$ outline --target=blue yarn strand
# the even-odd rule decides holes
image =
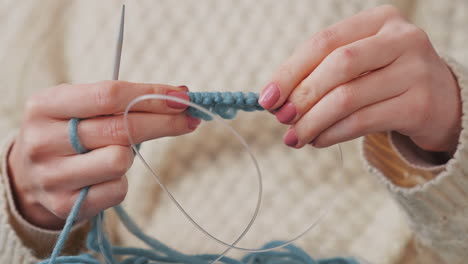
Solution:
[[[67,239],[71,229],[75,221],[80,209],[83,202],[89,190],[89,187],[85,187],[87,188],[82,189],[77,200],[72,208],[71,212],[67,218],[63,229],[59,236],[48,263],[51,264],[57,263],[55,261],[56,257],[57,259]]]
[[[71,144],[75,151],[79,154],[83,154],[88,152],[88,151],[81,143],[79,139],[77,128],[79,123],[82,120],[78,118],[71,118],[69,121],[68,126],[69,132],[69,136],[71,143]]]
[[[148,264],[176,263],[189,264],[208,264],[220,256],[215,254],[191,255],[187,255],[170,248],[159,241],[143,233],[134,222],[122,207],[120,205],[113,207],[119,218],[128,231],[150,247],[151,249],[112,246],[101,227],[104,212],[92,219],[92,227],[87,236],[87,245],[88,249],[102,255],[107,259],[110,260],[110,264],[133,264],[137,263]],[[353,258],[333,258],[329,259],[315,260],[301,249],[293,245],[288,245],[280,250],[249,254],[238,260],[227,257],[223,257],[220,262],[226,264],[281,264],[285,263],[296,264],[360,264]],[[89,187],[82,190],[67,219],[64,227],[58,239],[50,258],[38,263],[42,264],[103,264],[91,254],[83,254],[75,256],[59,256],[77,216],[81,206],[88,192]],[[266,244],[263,248],[270,248],[283,244],[285,241],[273,241]],[[98,239],[101,235],[103,239],[103,246],[99,246]],[[118,262],[116,256],[127,257]]]
[[[109,264],[154,264],[171,263],[194,264],[207,264],[217,259],[220,255],[212,254],[187,255],[177,251],[165,245],[161,242],[143,233],[120,205],[113,207],[120,220],[129,232],[147,245],[151,249],[113,246],[110,242],[102,228],[104,211],[92,219],[92,226],[87,236],[86,245],[89,250],[103,256]],[[248,112],[265,110],[258,102],[259,95],[255,93],[227,92],[189,92],[190,101],[203,107],[225,119],[233,119],[239,110]],[[300,248],[290,244],[279,250],[249,254],[238,260],[227,257],[223,257],[219,262],[227,264],[281,264],[285,263],[294,264],[359,264],[355,258],[335,258],[315,260]],[[39,262],[39,264],[103,264],[90,253],[73,256],[59,256],[66,242],[84,200],[90,188],[86,187],[80,193],[78,198],[73,207],[59,236],[50,258]],[[72,118],[69,123],[70,142],[79,155],[88,151],[80,142],[77,133],[77,127],[80,119]],[[210,116],[194,108],[189,107],[186,111],[192,116],[206,120],[211,120]],[[264,245],[264,249],[275,247],[284,244],[284,241],[273,241]],[[137,145],[138,150],[141,145]]]

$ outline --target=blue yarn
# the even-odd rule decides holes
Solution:
[[[82,119],[76,118],[71,118],[69,121],[68,125],[69,133],[69,138],[72,146],[76,153],[80,154],[84,154],[88,152],[90,151],[87,149],[82,145],[80,140],[78,134],[77,128],[79,123]],[[140,149],[141,145],[142,144],[137,144],[136,146],[138,150]]]
[[[92,227],[87,236],[86,243],[88,249],[103,256],[113,264],[154,264],[171,263],[194,264],[209,264],[220,256],[212,254],[186,255],[165,245],[156,239],[148,236],[141,231],[122,207],[118,205],[114,209],[127,230],[147,245],[149,249],[113,246],[102,229],[104,211],[92,219]],[[247,111],[259,111],[264,110],[258,102],[258,94],[254,93],[228,92],[201,92],[197,93],[189,92],[190,101],[202,106],[223,118],[230,119],[235,117],[238,110]],[[359,264],[355,258],[334,258],[315,260],[300,248],[290,244],[280,250],[248,254],[240,260],[224,257],[219,261],[226,264],[354,264]],[[42,261],[37,264],[103,264],[90,253],[81,254],[76,256],[59,256],[68,236],[90,187],[85,187],[81,192],[71,211],[59,236],[50,258]],[[81,143],[78,137],[77,128],[80,119],[72,118],[69,123],[69,132],[71,144],[77,153],[81,154],[89,152]],[[206,120],[211,120],[210,116],[194,108],[188,107],[187,112],[192,116]],[[273,241],[264,245],[263,249],[271,248],[284,244],[284,241]],[[102,246],[98,241],[102,237]],[[116,257],[122,260],[116,261]]]
[[[165,245],[161,242],[143,233],[120,205],[116,205],[114,209],[121,221],[129,232],[138,238],[147,245],[149,249],[113,246],[102,229],[102,223],[104,216],[104,211],[92,219],[92,227],[88,234],[86,241],[87,247],[90,251],[103,255],[107,259],[111,260],[113,264],[154,264],[171,263],[194,264],[207,264],[218,258],[220,255],[212,254],[188,255],[177,251]],[[353,258],[334,258],[315,260],[300,248],[290,244],[280,250],[249,254],[238,260],[227,257],[223,257],[219,262],[227,264],[282,264],[286,263],[291,264],[359,264],[357,260]],[[79,212],[81,206],[88,192],[89,187],[82,190],[67,219],[64,227],[58,239],[50,258],[37,264],[102,264],[99,260],[92,255],[88,253],[81,254],[76,256],[58,256],[60,253],[67,239],[73,224]],[[285,241],[273,241],[264,245],[264,249],[282,245]],[[98,239],[101,235],[104,246],[100,247]],[[122,259],[117,261],[120,256]]]
[[[77,128],[78,124],[82,120],[78,118],[71,118],[69,121],[68,126],[69,132],[69,136],[71,143],[71,144],[75,151],[79,154],[83,154],[88,152],[88,151],[81,143],[79,139]]]
[[[250,112],[251,111],[261,111],[265,109],[258,103],[259,95],[256,93],[251,92],[247,93],[237,92],[188,92],[190,99],[190,101],[207,109],[225,119],[233,119],[236,115],[238,110]],[[212,119],[210,116],[194,108],[190,107],[186,110],[191,116],[200,118],[207,121]]]
[[[89,188],[90,187],[86,187],[80,192],[79,196],[66,220],[66,222],[62,231],[59,236],[55,246],[51,255],[49,263],[55,263],[55,259],[57,258],[61,251],[68,237],[68,236],[78,214],[82,204],[88,192]]]

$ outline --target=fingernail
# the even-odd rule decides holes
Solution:
[[[295,105],[291,102],[289,102],[284,105],[277,111],[275,115],[279,122],[286,124],[290,122],[296,117],[297,113]]]
[[[181,99],[189,101],[190,99],[186,92],[170,91],[172,92],[168,92],[167,95],[170,96],[176,97]],[[181,103],[171,100],[166,100],[167,106],[176,109],[183,109],[187,108],[187,105],[183,103]]]
[[[285,136],[284,137],[284,143],[289,146],[291,147],[295,147],[298,143],[298,140],[296,132],[294,129],[289,129]]]
[[[272,82],[266,86],[259,99],[259,102],[262,107],[268,110],[269,109],[277,102],[280,96],[280,92],[277,84]]]
[[[193,116],[188,115],[187,117],[188,121],[188,127],[191,131],[192,130],[198,127],[198,126],[201,122],[201,119],[193,117]]]
[[[180,86],[176,86],[183,89],[187,91],[189,90],[187,86],[185,85],[178,85]]]

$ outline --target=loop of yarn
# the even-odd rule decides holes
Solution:
[[[247,93],[237,92],[188,92],[190,99],[190,101],[203,107],[225,119],[233,119],[236,115],[238,110],[246,111],[248,112],[265,110],[258,102],[259,94],[251,92]],[[212,119],[210,116],[194,108],[190,107],[186,110],[190,115],[207,121]]]
[[[86,243],[89,250],[103,256],[109,264],[156,264],[169,263],[192,264],[208,264],[219,258],[220,255],[212,254],[187,255],[170,248],[159,241],[143,233],[120,205],[114,207],[118,216],[128,231],[147,245],[149,249],[128,247],[121,247],[112,245],[102,229],[104,212],[102,212],[92,219],[92,227],[87,236]],[[235,117],[238,110],[247,111],[259,111],[264,110],[258,102],[259,95],[255,93],[227,92],[189,92],[190,101],[203,107],[225,119],[231,119]],[[220,263],[231,264],[279,264],[283,263],[294,264],[359,264],[355,258],[334,258],[315,260],[301,249],[290,244],[279,250],[247,254],[240,260],[233,259],[225,256],[219,260]],[[69,215],[56,243],[50,258],[42,261],[37,264],[102,264],[94,255],[87,253],[75,256],[58,256],[65,244],[84,200],[90,187],[86,187],[82,190]],[[212,120],[210,116],[194,108],[188,107],[187,112],[192,116],[206,120]],[[75,132],[79,119],[75,119],[71,123],[70,129],[72,137],[76,138],[75,143],[79,143]],[[266,249],[283,245],[285,241],[271,241],[262,248]]]
[[[158,264],[169,263],[192,264],[209,264],[220,256],[213,254],[188,255],[177,251],[165,245],[161,242],[143,233],[122,207],[119,205],[114,207],[119,218],[129,232],[138,238],[147,245],[150,249],[127,247],[121,247],[112,245],[102,229],[102,224],[104,216],[104,211],[92,219],[92,227],[87,236],[86,242],[88,250],[102,255],[106,259],[111,261],[111,264]],[[290,244],[279,250],[257,253],[252,253],[245,256],[240,260],[233,259],[228,257],[223,257],[219,262],[226,264],[280,264],[284,263],[293,264],[359,264],[357,260],[353,258],[334,258],[315,260],[300,248]],[[102,264],[96,257],[91,254],[87,253],[75,256],[58,256],[64,245],[69,235],[72,225],[75,221],[81,206],[87,194],[89,188],[84,188],[81,192],[66,221],[66,225],[62,231],[54,248],[52,257],[37,264]],[[273,241],[266,244],[263,248],[269,248],[284,244],[284,241]],[[99,243],[99,237],[103,238],[101,246]]]

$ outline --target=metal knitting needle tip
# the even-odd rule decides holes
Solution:
[[[116,48],[115,52],[114,63],[113,75],[112,79],[114,80],[118,80],[119,79],[119,75],[121,56],[123,43],[124,31],[125,11],[125,5],[122,5],[121,17],[119,31]]]

